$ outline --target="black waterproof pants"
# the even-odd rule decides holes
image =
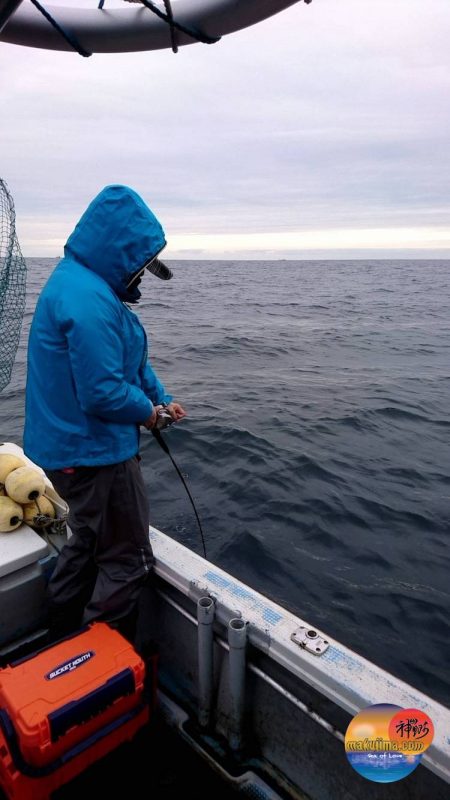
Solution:
[[[70,505],[68,522],[72,535],[62,550],[48,587],[51,617],[56,631],[62,633],[94,620],[103,620],[113,623],[120,629],[120,623],[132,618],[135,612],[140,591],[152,568],[154,560],[149,538],[149,507],[146,489],[137,456],[122,463],[99,467],[77,467],[72,474],[60,471],[46,471],[57,492]]]

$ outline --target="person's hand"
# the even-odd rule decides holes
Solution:
[[[154,407],[151,415],[142,423],[141,423],[146,429],[151,430],[154,426],[156,422],[157,416],[157,409]]]
[[[171,416],[174,421],[179,421],[187,415],[185,410],[180,404],[175,402],[170,402],[166,407],[166,409]]]

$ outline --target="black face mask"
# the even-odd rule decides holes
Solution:
[[[138,302],[141,296],[141,293],[138,288],[141,282],[144,271],[141,267],[132,277],[127,285],[126,289],[122,298],[126,302],[133,304]]]
[[[126,289],[122,298],[126,302],[133,304],[138,302],[141,296],[141,293],[138,288],[141,282],[144,273],[146,269],[156,276],[164,280],[168,280],[172,278],[173,273],[164,263],[159,260],[157,256],[155,256],[147,262],[132,275],[126,287]]]

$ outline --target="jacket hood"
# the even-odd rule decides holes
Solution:
[[[148,206],[136,192],[127,186],[119,185],[109,185],[104,188],[92,201],[80,219],[66,243],[64,250],[65,256],[74,259],[102,277],[123,300],[130,300],[126,287],[134,274],[149,260],[158,254],[166,243],[163,228]]]

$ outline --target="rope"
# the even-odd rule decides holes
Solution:
[[[140,0],[145,7],[157,16],[162,19],[169,25],[170,31],[172,50],[174,53],[178,53],[178,47],[176,42],[175,31],[178,30],[188,35],[192,38],[202,43],[211,44],[218,42],[221,37],[211,37],[193,28],[189,28],[175,21],[174,19],[170,0],[163,0],[166,12],[163,12],[149,0]],[[80,55],[84,57],[90,57],[92,53],[84,49],[73,34],[69,31],[61,26],[39,2],[39,0],[30,0],[45,18],[60,34],[71,47]],[[99,0],[98,9],[103,9],[105,0]]]
[[[85,50],[71,33],[63,28],[37,0],[30,0],[33,4],[47,20],[62,36],[69,45],[80,55],[84,57],[88,57],[92,55],[92,53]]]
[[[175,31],[177,30],[186,34],[197,41],[206,44],[214,44],[220,41],[221,37],[212,37],[194,28],[189,28],[175,21],[173,14],[170,0],[163,0],[166,12],[163,12],[149,0],[126,0],[129,2],[140,2],[149,10],[169,25],[170,31],[172,51],[178,53],[178,47],[176,40]],[[92,53],[84,49],[73,34],[69,31],[61,26],[39,2],[38,0],[30,0],[36,8],[45,18],[60,34],[70,46],[74,50],[80,55],[84,57],[90,57]],[[104,6],[105,0],[99,0],[98,9],[102,10]],[[304,0],[305,4],[310,4],[313,0]]]
[[[178,52],[178,47],[176,41],[174,22],[173,14],[170,0],[163,0],[169,22],[168,22],[170,30],[172,50],[175,54]]]
[[[171,28],[178,30],[186,34],[200,42],[206,44],[213,44],[218,42],[221,37],[211,37],[193,28],[189,28],[175,21],[171,15],[171,12],[166,14],[163,12],[149,0],[140,0],[144,6],[154,13],[160,18],[167,22]],[[163,1],[167,10],[166,0]]]
[[[40,530],[38,532],[44,532],[44,529],[49,528],[51,533],[57,534],[61,534],[66,532],[67,515],[63,515],[60,517],[52,517],[46,514],[41,508],[39,502],[40,498],[39,497],[34,501],[39,512],[35,515],[31,524]]]

